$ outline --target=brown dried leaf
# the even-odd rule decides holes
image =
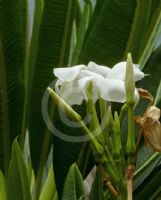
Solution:
[[[159,121],[151,122],[153,121],[149,122],[147,121],[143,126],[143,130],[144,140],[147,146],[151,147],[152,149],[156,151],[161,152],[161,126]]]
[[[150,105],[152,104],[154,99],[153,98],[153,97],[149,91],[147,90],[141,89],[143,88],[138,88],[138,92],[140,96],[148,101]]]
[[[136,123],[138,123],[142,128],[142,126],[144,122],[143,123],[144,117],[140,116],[135,116],[134,119]]]
[[[143,116],[136,116],[135,119],[136,123],[140,124],[142,131],[142,132],[144,136],[144,140],[147,146],[151,147],[152,149],[156,151],[161,152],[161,125],[159,121],[160,116],[161,114],[160,109],[154,106],[150,106],[146,111]]]
[[[152,119],[152,121],[158,121],[160,117],[161,114],[160,109],[155,106],[150,106],[150,107],[145,113],[145,117],[148,118]]]

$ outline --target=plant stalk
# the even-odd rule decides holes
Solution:
[[[134,165],[128,165],[126,174],[127,178],[127,200],[133,200],[133,177],[134,169]]]

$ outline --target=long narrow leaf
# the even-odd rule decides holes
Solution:
[[[56,187],[54,177],[53,166],[52,164],[48,173],[48,176],[47,176],[45,184],[42,190],[42,192],[40,196],[40,200],[45,200],[43,199],[52,200],[58,200],[58,197]]]
[[[83,184],[83,180],[81,175],[79,171],[77,166],[74,164],[73,164],[70,169],[67,176],[64,187],[63,193],[62,200],[66,200],[68,199],[73,200],[81,198],[85,196],[84,191]]]
[[[142,46],[140,54],[138,61],[139,65],[140,63],[142,68],[143,69],[151,54],[154,49],[155,46],[157,41],[159,40],[161,32],[161,25],[160,27],[161,19],[161,1],[153,16],[152,17],[151,23],[146,35],[145,34],[144,41],[145,41],[144,44],[146,44]]]
[[[1,185],[0,190],[0,200],[6,200],[6,181],[4,176],[1,170],[0,172],[0,187]]]
[[[84,41],[84,45],[82,49],[79,62],[85,63],[91,60],[101,64],[105,64],[110,66],[116,63],[121,60],[122,60],[130,33],[132,26],[133,19],[135,11],[136,3],[135,1],[127,0],[121,0],[119,1],[115,0],[111,1],[107,0],[105,1],[97,1],[92,20],[88,30],[87,31],[86,37]]]
[[[23,107],[23,96],[24,92],[23,79],[24,64],[26,35],[26,0],[14,0],[10,1],[1,1],[0,10],[0,142],[1,146],[0,153],[0,167],[6,174],[10,157],[10,145],[15,137],[20,134],[21,130]]]
[[[44,6],[41,24],[40,25],[40,30],[38,43],[37,47],[37,54],[35,58],[35,66],[33,78],[32,82],[32,86],[30,106],[30,116],[29,123],[30,133],[31,155],[35,172],[38,168],[41,154],[41,150],[40,146],[43,146],[44,141],[44,136],[49,138],[49,132],[47,127],[43,120],[41,110],[41,103],[43,95],[47,87],[53,79],[53,74],[52,72],[54,67],[62,66],[67,64],[70,38],[68,40],[68,35],[70,35],[71,29],[70,23],[72,24],[71,18],[73,14],[73,1],[67,1],[49,0],[44,2]],[[47,145],[50,150],[50,145],[48,146],[48,141],[46,145]],[[42,148],[46,151],[48,149]]]
[[[103,181],[99,173],[97,171],[96,176],[94,180],[94,184],[93,182],[92,189],[90,195],[90,200],[93,200],[104,199],[103,188]]]
[[[68,61],[69,57],[69,50],[71,38],[71,34],[73,22],[73,18],[75,14],[75,0],[45,0],[43,6],[43,10],[42,17],[39,30],[39,36],[36,47],[32,46],[36,49],[36,56],[33,57],[34,61],[31,61],[35,64],[32,77],[31,90],[30,102],[28,102],[30,107],[29,112],[29,122],[30,142],[31,154],[32,162],[36,176],[37,176],[36,197],[34,198],[38,199],[40,191],[41,186],[41,182],[43,170],[44,165],[48,156],[49,151],[52,144],[52,136],[47,126],[43,120],[43,117],[41,111],[42,98],[47,87],[53,80],[53,68],[61,66],[67,66]],[[49,111],[51,120],[55,112],[52,105],[50,105]],[[32,42],[34,43],[34,39]]]
[[[10,162],[8,175],[7,188],[8,199],[13,200],[31,200],[30,186],[29,183],[28,176],[25,163],[23,159],[22,154],[19,147],[17,140],[15,140],[13,144],[12,149],[11,162]]]
[[[133,57],[134,62],[136,62],[140,52],[140,47],[143,40],[143,38],[148,28],[149,23],[150,19],[151,4],[151,0],[142,0],[144,1],[137,0],[137,7],[136,7],[134,19],[132,28],[128,42],[126,51],[124,57],[126,58],[128,52],[131,52]]]

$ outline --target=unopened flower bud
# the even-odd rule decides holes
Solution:
[[[72,119],[75,121],[80,122],[81,120],[81,116],[76,112],[72,109],[73,108],[69,106],[62,98],[49,87],[47,89],[49,93],[50,94],[53,101],[58,107]]]
[[[135,98],[134,94],[135,88],[135,82],[134,78],[133,65],[132,58],[130,53],[128,53],[127,58],[126,68],[125,83],[126,96],[126,100],[128,104],[134,104],[135,102]]]

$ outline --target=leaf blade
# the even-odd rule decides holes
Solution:
[[[23,96],[24,92],[23,83],[23,76],[25,53],[25,44],[27,31],[26,28],[26,20],[27,16],[26,11],[27,7],[26,5],[26,1],[14,0],[9,2],[5,1],[1,2],[0,11],[0,32],[1,58],[0,58],[3,63],[0,70],[2,71],[0,82],[0,100],[1,98],[0,111],[1,118],[0,125],[0,142],[2,146],[0,153],[0,163],[1,169],[7,173],[10,156],[10,146],[13,140],[21,131],[22,118],[23,108],[23,100],[24,100]]]
[[[15,140],[12,147],[12,152],[11,159],[9,167],[8,177],[7,188],[8,199],[15,200],[23,200],[21,199],[27,200],[31,200],[30,186],[29,183],[26,166],[22,156],[17,140]]]
[[[67,176],[64,187],[63,193],[62,200],[70,199],[71,200],[75,200],[80,198],[85,195],[84,192],[83,184],[83,180],[81,175],[76,164],[73,164],[70,169]]]

